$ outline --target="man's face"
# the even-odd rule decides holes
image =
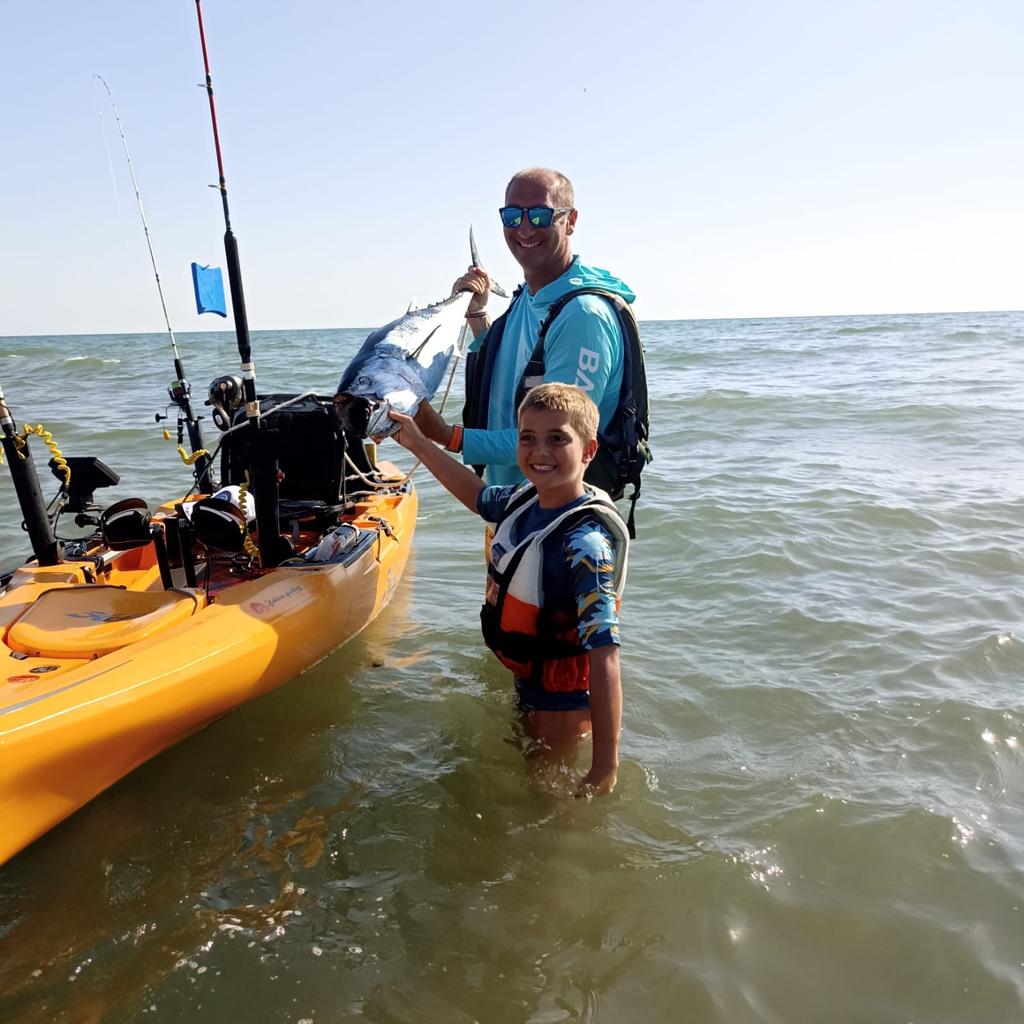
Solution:
[[[512,254],[528,276],[548,277],[542,284],[549,283],[562,273],[572,258],[569,236],[573,233],[576,220],[576,211],[558,214],[549,228],[536,228],[524,217],[519,228],[504,228],[506,242]],[[521,178],[513,181],[506,193],[506,205],[523,207],[540,206],[560,207],[553,192],[553,183],[544,179]]]

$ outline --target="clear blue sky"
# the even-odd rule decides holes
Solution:
[[[234,226],[240,242],[251,326],[255,329],[377,325],[400,313],[411,296],[438,298],[467,264],[466,229],[473,221],[484,261],[500,281],[516,284],[518,270],[504,246],[496,213],[509,173],[525,165],[554,165],[575,180],[580,216],[575,248],[586,260],[616,271],[636,290],[642,319],[1024,308],[1024,132],[1024,5],[1019,0],[798,2],[469,3],[207,0],[204,5]],[[163,323],[119,139],[95,72],[103,73],[114,93],[128,137],[176,330],[225,328],[225,321],[194,314],[189,261],[223,264],[215,167],[193,0],[60,0],[5,6],[0,64],[4,98],[0,266],[0,335],[162,330]]]

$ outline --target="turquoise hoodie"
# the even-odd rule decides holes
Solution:
[[[583,265],[577,256],[561,276],[532,295],[526,287],[511,308],[493,371],[488,411],[488,429],[466,429],[463,441],[463,461],[468,465],[484,465],[487,484],[498,485],[515,484],[523,479],[516,460],[518,434],[514,402],[515,392],[537,341],[539,330],[553,302],[569,291],[583,287],[596,287],[619,295],[632,304],[636,295],[619,279],[602,269]],[[616,315],[609,303],[599,296],[581,296],[569,302],[550,327],[545,340],[545,382],[563,382],[577,385],[592,398],[599,408],[601,429],[607,425],[617,406],[622,383],[623,341]],[[478,349],[485,335],[480,335],[471,348]]]

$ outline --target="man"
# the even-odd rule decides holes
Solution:
[[[548,327],[541,362],[532,359],[542,324],[559,298],[580,288],[597,288],[631,304],[635,295],[622,281],[603,270],[585,265],[572,255],[570,239],[577,221],[572,184],[564,175],[551,169],[535,168],[519,171],[509,182],[501,212],[506,244],[523,270],[525,283],[507,312],[491,326],[486,312],[491,280],[482,268],[471,268],[453,287],[475,293],[466,315],[475,338],[467,368],[467,402],[463,424],[452,427],[427,403],[422,402],[415,421],[424,435],[453,452],[461,452],[465,464],[484,466],[487,484],[506,485],[523,480],[516,459],[518,405],[528,388],[546,381],[575,384],[599,406],[601,432],[605,430],[618,409],[623,382],[624,342],[621,316],[606,297],[590,294],[572,297]]]

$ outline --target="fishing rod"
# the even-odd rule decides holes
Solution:
[[[203,20],[201,0],[195,0],[205,74],[205,86],[208,97],[219,177],[218,188],[221,194],[225,227],[224,242],[237,344],[240,358],[247,420],[254,432],[252,452],[252,492],[256,501],[256,518],[261,563],[264,568],[271,568],[291,554],[291,547],[279,534],[278,468],[277,459],[261,417],[241,275],[237,241],[231,226],[226,180],[220,143],[212,80]]]
[[[40,566],[51,566],[62,562],[62,546],[56,538],[48,516],[37,473],[27,442],[23,442],[19,447],[14,421],[5,400],[2,385],[0,385],[0,444],[7,459],[24,520],[24,527],[29,536],[35,558]]]
[[[212,458],[204,449],[199,421],[194,413],[191,402],[191,386],[185,375],[168,312],[154,250],[134,169],[122,123],[112,93],[106,80],[100,74],[94,74],[106,90],[118,128],[137,202],[168,335],[171,343],[176,379],[169,385],[168,392],[172,402],[179,408],[181,415],[179,419],[179,444],[181,440],[180,429],[181,417],[184,418],[192,454],[201,453],[195,460],[194,469],[197,487],[201,492],[210,493],[214,490],[210,469]]]

